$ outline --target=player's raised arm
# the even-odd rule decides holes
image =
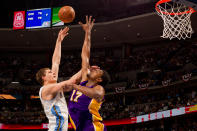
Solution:
[[[89,61],[90,57],[91,40],[91,31],[94,24],[94,20],[95,22],[94,18],[92,21],[92,16],[89,17],[89,19],[87,15],[86,17],[86,24],[84,24],[80,22],[79,23],[82,27],[85,32],[85,36],[84,43],[82,49],[81,57],[82,59],[82,80],[80,81],[84,81],[87,80],[87,76],[88,70],[90,67]]]
[[[62,28],[59,32],[58,37],[56,41],[56,44],[52,59],[52,72],[55,73],[56,81],[58,77],[59,66],[61,58],[61,44],[64,38],[64,37],[68,35],[69,28],[67,27],[65,27],[62,31]]]

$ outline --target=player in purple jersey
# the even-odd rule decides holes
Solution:
[[[105,93],[105,92],[104,88],[98,83],[102,82],[103,71],[99,68],[94,68],[90,67],[89,62],[90,54],[91,40],[90,42],[91,36],[91,31],[95,20],[92,20],[91,17],[86,16],[86,24],[79,23],[82,27],[85,32],[85,37],[84,44],[83,44],[81,56],[82,60],[82,79],[80,85],[74,85],[73,88],[74,88],[72,92],[71,93],[68,107],[69,111],[70,119],[72,125],[76,131],[106,131],[106,128],[102,122],[102,118],[99,113],[99,110],[103,101]]]

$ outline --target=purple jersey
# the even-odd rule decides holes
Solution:
[[[75,90],[73,90],[70,95],[69,102],[68,106],[71,123],[75,130],[78,131],[106,131],[106,128],[102,122],[101,124],[102,118],[99,113],[99,110],[101,106],[102,102],[97,102],[96,100],[89,97],[83,94],[79,91]],[[83,81],[85,82],[80,83],[81,86],[85,86],[88,81]],[[93,86],[92,86],[88,88],[93,88]]]

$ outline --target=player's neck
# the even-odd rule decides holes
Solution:
[[[51,84],[58,83],[55,81],[50,81],[52,82],[46,81],[48,82],[44,82],[44,86]]]
[[[87,82],[86,86],[91,86],[96,85],[96,82],[94,81],[88,80],[88,84]]]

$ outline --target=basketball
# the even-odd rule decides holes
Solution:
[[[69,23],[73,21],[75,17],[75,13],[74,9],[70,6],[65,6],[61,7],[58,13],[58,15],[59,19],[65,23]]]

